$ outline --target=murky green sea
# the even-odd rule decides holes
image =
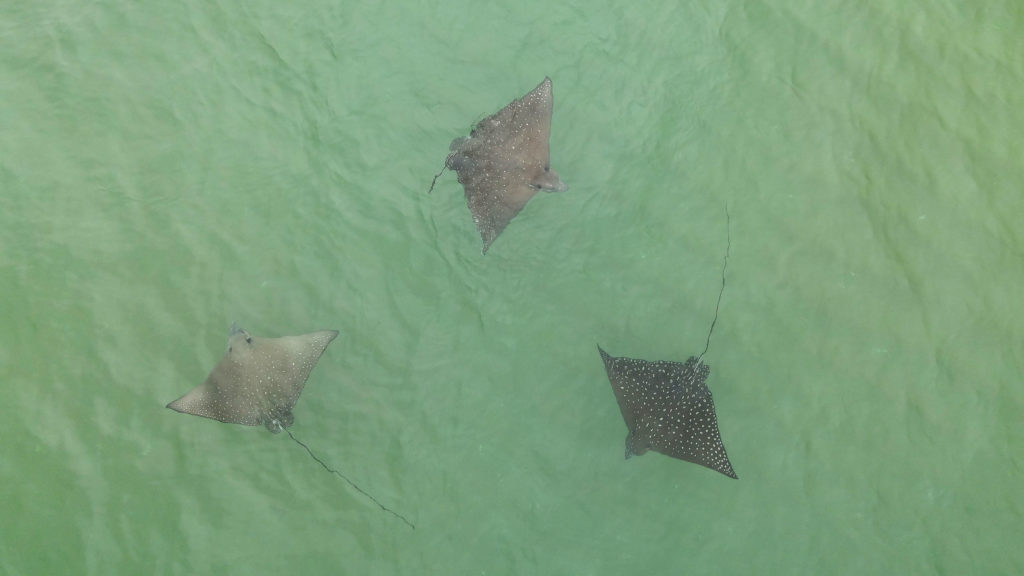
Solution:
[[[386,2],[229,0],[169,2],[32,0],[0,5],[0,389],[0,573],[7,575],[382,574],[1008,574],[1024,572],[1024,155],[1024,5],[1019,2],[881,1]],[[729,207],[732,253],[718,322],[706,357],[722,436],[740,480],[654,453],[623,462],[625,428],[595,344],[618,356],[681,361],[703,349],[717,300]],[[535,198],[484,255],[454,173],[426,193],[454,138],[549,75],[555,84],[550,162],[572,189]],[[290,429],[320,457],[417,525],[413,531],[324,470],[285,435],[179,414],[164,406],[202,381],[223,353],[232,321],[261,337],[340,329],[308,381]]]

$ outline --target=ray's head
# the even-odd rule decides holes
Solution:
[[[228,340],[228,351],[231,352],[234,348],[243,344],[252,345],[252,337],[247,331],[240,327],[236,323],[232,323]]]
[[[637,437],[636,437],[631,430],[627,435],[625,441],[625,459],[629,459],[634,455],[638,456],[642,455],[648,451],[650,446],[648,441]]]
[[[569,189],[568,185],[563,182],[556,171],[545,165],[531,181],[531,185],[536,188],[548,192],[563,192]]]

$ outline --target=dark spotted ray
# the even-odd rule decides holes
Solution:
[[[720,434],[712,395],[706,384],[711,368],[701,361],[708,348],[725,285],[725,269],[727,265],[729,248],[728,243],[722,274],[722,288],[704,352],[698,357],[691,357],[684,363],[668,361],[652,361],[622,357],[614,358],[597,346],[628,431],[625,443],[625,456],[628,460],[632,455],[641,455],[650,450],[710,468],[732,478],[737,478],[727,455]]]
[[[477,124],[468,136],[452,140],[444,167],[431,184],[431,190],[445,168],[457,171],[459,181],[464,187],[467,203],[483,242],[484,254],[496,238],[539,190],[550,192],[566,191],[568,187],[549,166],[549,137],[553,104],[552,84],[550,78],[545,77],[544,81],[533,90]]]
[[[407,519],[384,506],[345,476],[325,463],[287,429],[294,421],[292,411],[312,370],[326,348],[339,335],[337,330],[325,330],[302,335],[276,338],[257,338],[233,324],[229,335],[227,351],[202,384],[166,406],[172,410],[226,422],[254,426],[261,424],[275,434],[283,430],[327,470],[337,475],[384,510],[398,517],[411,527],[416,528]]]
[[[705,466],[733,478],[738,478],[730,463],[720,436],[712,395],[705,383],[711,369],[697,358],[691,356],[685,364],[668,361],[649,361],[622,357],[614,358],[598,347],[623,417],[629,431],[626,438],[625,454],[627,459],[634,455],[641,455],[650,449],[673,457]]]

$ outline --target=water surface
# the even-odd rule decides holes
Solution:
[[[1024,341],[1021,334],[1024,93],[1024,13],[1017,3],[883,2],[427,2],[74,2],[42,0],[0,7],[0,324],[0,377],[5,431],[0,469],[0,572],[7,574],[720,574],[1011,573],[1024,571],[1021,477]],[[718,293],[727,204],[732,214],[730,276],[707,360],[722,434],[740,480],[655,454],[623,462],[623,425],[595,345],[617,355],[680,361],[702,349]],[[410,531],[323,470],[283,435],[183,416],[163,407],[202,380],[221,355],[233,320],[261,337],[340,329],[306,386],[292,430],[322,457],[418,525]],[[551,162],[572,190],[535,198],[484,255],[454,174],[425,193],[452,140],[547,76],[555,82]]]

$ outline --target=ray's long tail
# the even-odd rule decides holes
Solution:
[[[444,172],[448,167],[448,162],[455,153],[451,151],[446,158],[445,163],[440,172],[434,176],[429,190],[427,191],[429,195],[433,190],[437,180]]]
[[[722,276],[722,282],[719,296],[716,305],[714,317],[707,338],[705,350],[700,355],[697,360],[699,365],[703,357],[707,352],[709,348],[711,336],[718,317],[719,309],[726,282],[726,272],[731,244],[730,221],[730,216],[728,210],[728,206],[726,206],[727,226],[727,247],[723,263]]]
[[[407,518],[388,508],[381,503],[374,497],[362,489],[346,476],[329,466],[313,453],[313,451],[304,443],[296,438],[289,429],[284,428],[290,438],[307,451],[308,454],[326,470],[336,475],[344,480],[353,488],[360,493],[368,498],[384,511],[389,513],[401,520],[412,529],[415,530],[415,525],[410,522]]]

